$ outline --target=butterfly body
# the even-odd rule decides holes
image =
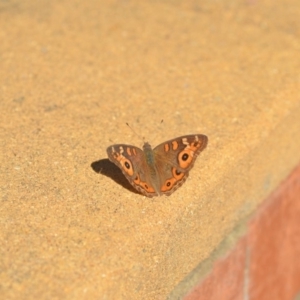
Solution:
[[[207,146],[208,138],[204,135],[198,134],[179,137],[175,139],[167,141],[157,146],[153,150],[149,143],[144,143],[143,150],[137,147],[131,145],[119,144],[108,147],[107,151],[109,159],[119,167],[132,186],[140,192],[148,197],[163,195],[170,195],[179,187],[183,184],[189,175],[189,171],[193,166],[197,156]]]

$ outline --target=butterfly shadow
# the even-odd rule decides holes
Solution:
[[[121,170],[113,163],[108,159],[101,159],[101,160],[91,163],[91,168],[97,173],[99,173],[108,177],[115,181],[118,184],[122,186],[128,190],[136,194],[140,194],[139,192],[134,189],[123,174]]]

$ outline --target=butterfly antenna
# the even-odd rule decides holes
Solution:
[[[159,130],[156,130],[156,134],[154,135],[153,139],[150,139],[154,141],[158,138],[157,137],[159,132],[157,131]],[[162,119],[157,129],[162,129],[160,127],[163,122],[163,119]]]
[[[131,129],[133,133],[141,139],[142,139],[143,143],[145,141],[145,137],[143,137],[138,134],[137,133],[129,124],[129,123],[126,122],[126,125]]]

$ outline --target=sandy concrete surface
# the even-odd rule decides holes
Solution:
[[[236,226],[254,212],[258,204],[287,176],[300,160],[300,98],[299,94],[300,66],[300,4],[298,0],[274,1],[247,0],[243,1],[66,1],[1,0],[0,5],[0,149],[0,293],[4,299],[158,299],[173,298],[176,287],[231,234]],[[203,133],[209,137],[208,147],[199,157],[186,183],[170,197],[146,198],[134,192],[118,169],[107,160],[106,148],[113,143],[127,143],[142,147],[142,136],[154,146],[173,137],[192,133]],[[141,138],[126,126],[127,121]]]

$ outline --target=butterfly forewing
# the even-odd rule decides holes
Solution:
[[[176,167],[183,172],[189,171],[193,166],[196,159],[200,152],[204,150],[207,145],[208,140],[207,136],[200,134],[194,135],[188,135],[179,137],[165,142],[157,146],[153,150],[157,161]]]

